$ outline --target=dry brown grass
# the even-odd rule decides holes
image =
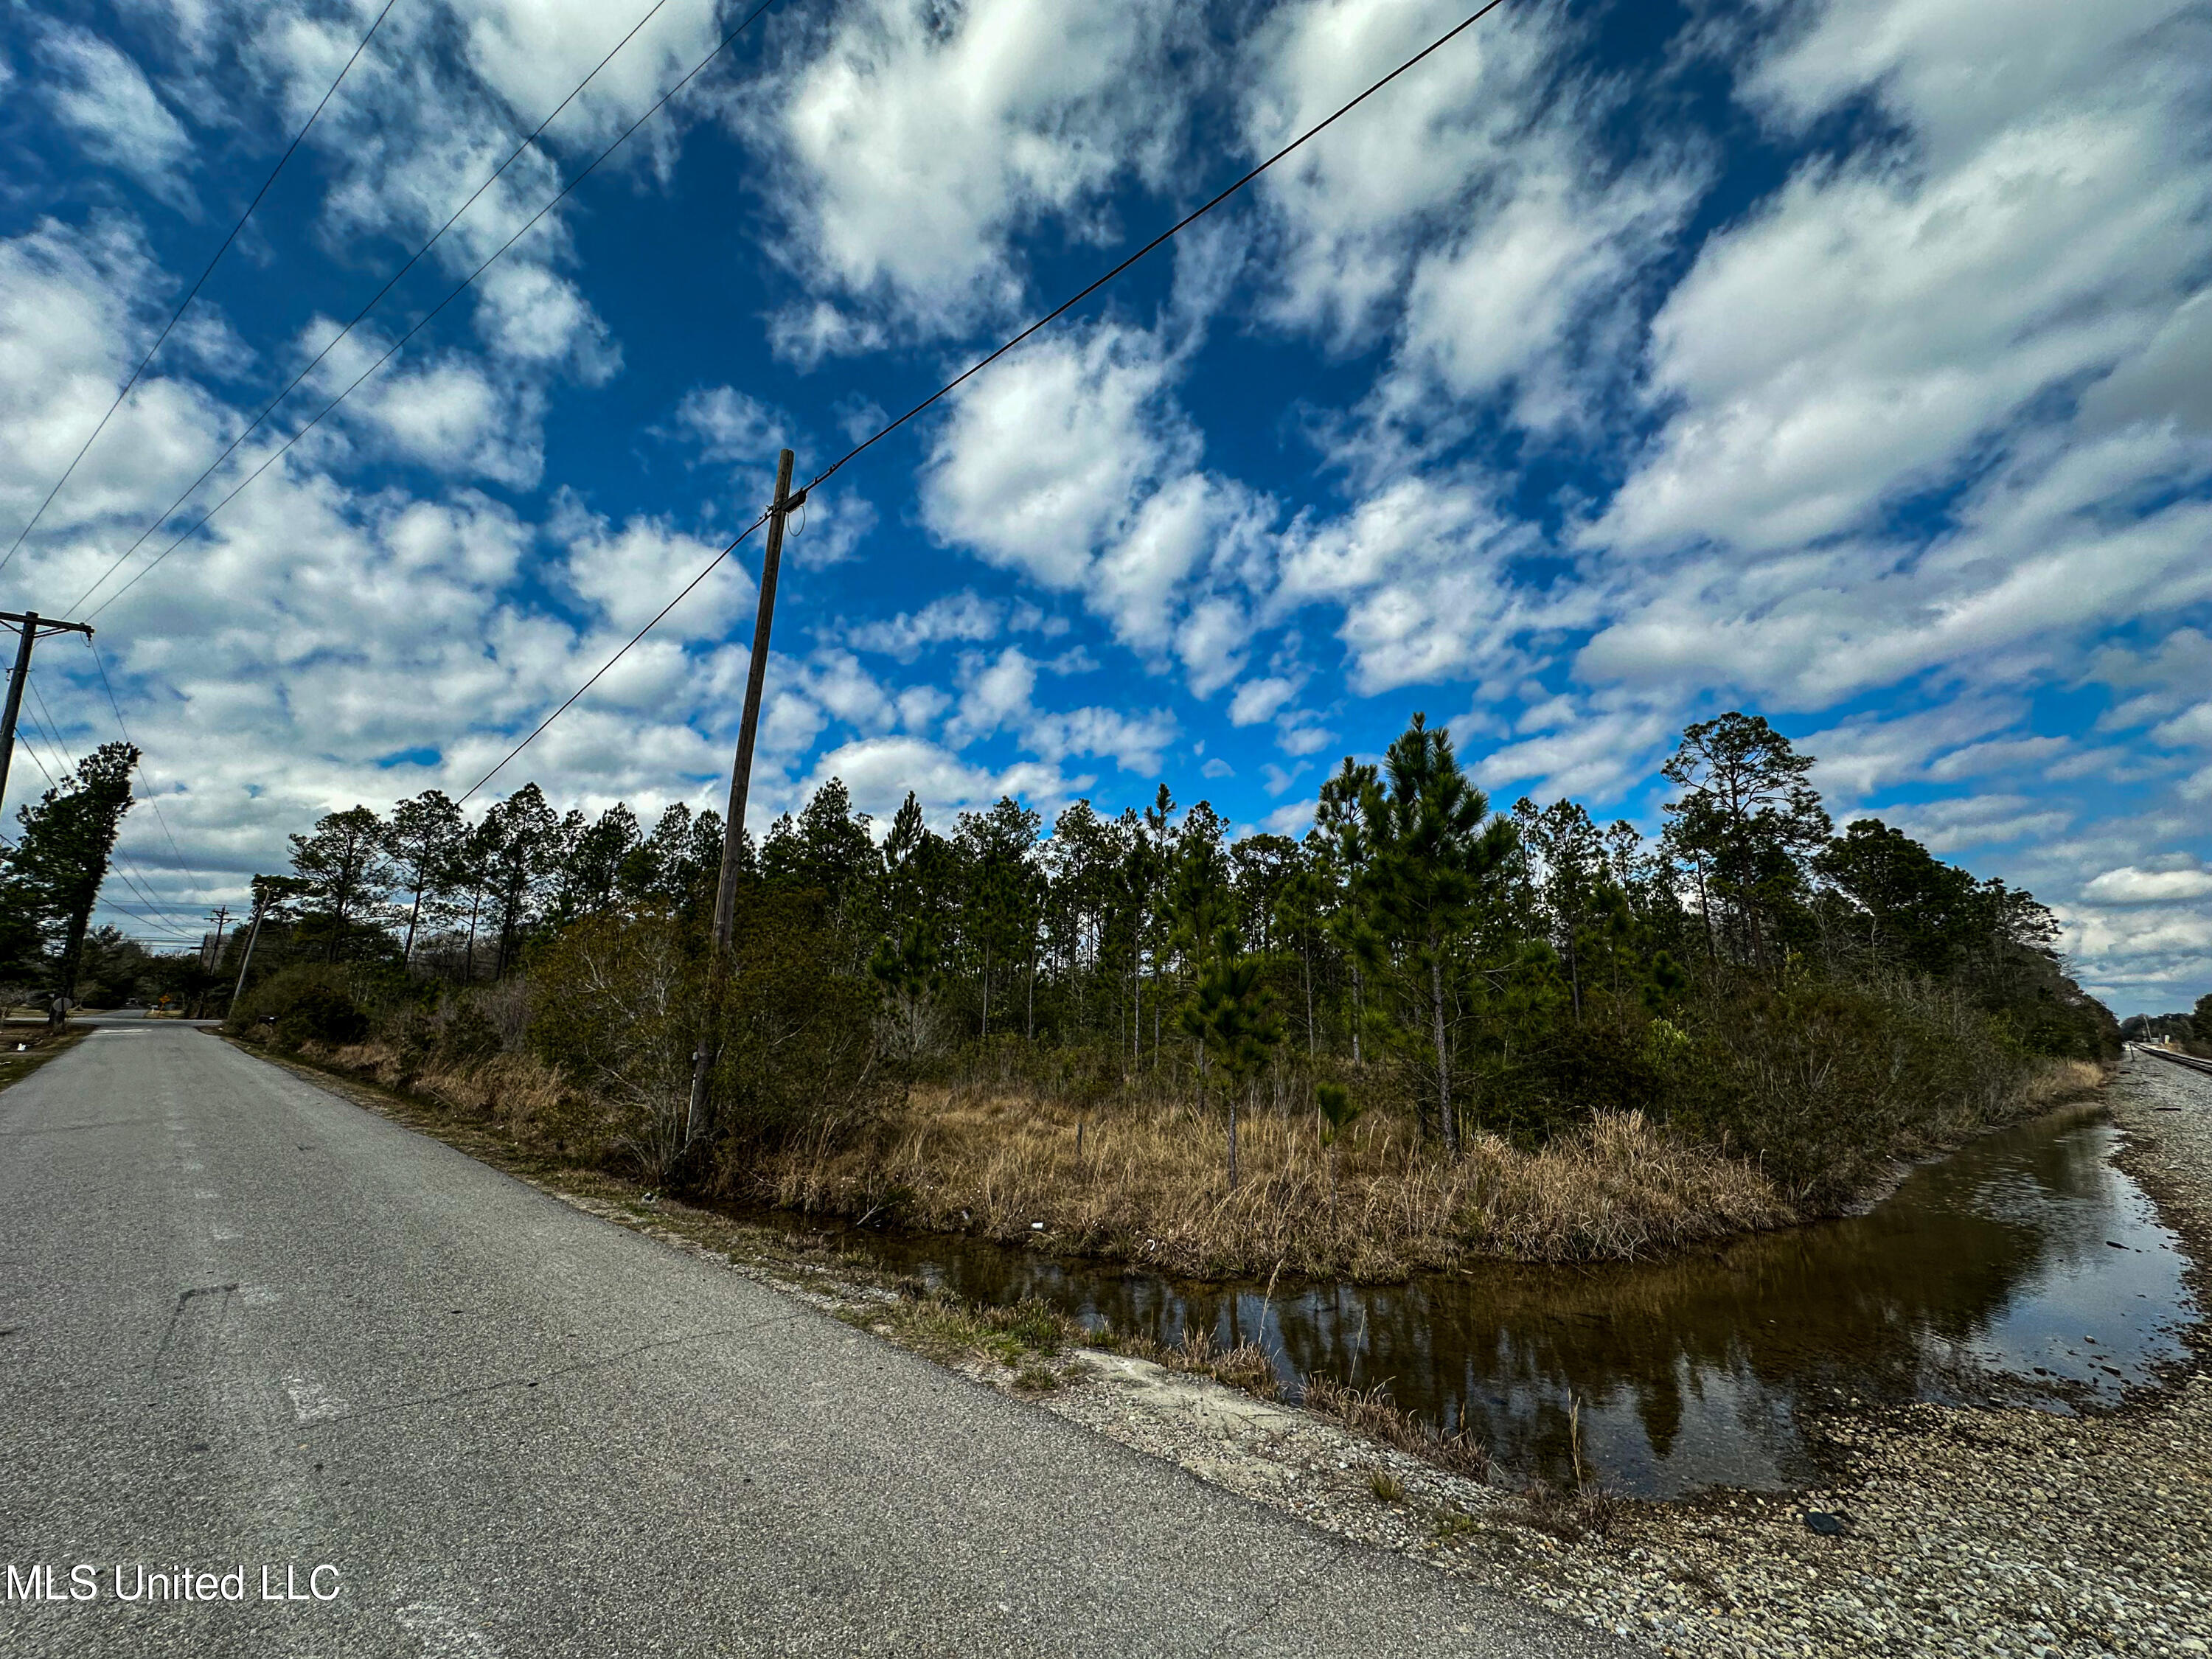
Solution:
[[[1478,1133],[1455,1163],[1410,1145],[1404,1127],[1381,1116],[1361,1122],[1340,1146],[1335,1182],[1310,1115],[1253,1114],[1240,1125],[1241,1187],[1229,1191],[1221,1121],[1176,1104],[1131,1105],[1087,1115],[1080,1153],[1074,1108],[1022,1095],[922,1091],[876,1129],[842,1145],[815,1140],[767,1156],[753,1170],[754,1197],[781,1206],[1045,1246],[1202,1277],[1259,1276],[1273,1270],[1377,1280],[1490,1257],[1555,1262],[1630,1259],[1796,1218],[1776,1190],[1750,1165],[1678,1142],[1637,1114],[1606,1116],[1535,1152]]]
[[[1269,1352],[1255,1340],[1227,1349],[1216,1347],[1209,1333],[1200,1328],[1186,1332],[1177,1342],[1164,1346],[1146,1334],[1117,1333],[1110,1329],[1086,1332],[1082,1339],[1091,1346],[1152,1361],[1174,1370],[1206,1376],[1260,1398],[1273,1400],[1279,1396],[1280,1382]]]
[[[504,1053],[459,1064],[431,1063],[412,1070],[397,1044],[380,1037],[334,1049],[310,1043],[303,1057],[416,1097],[461,1117],[495,1125],[530,1148],[569,1153],[581,1162],[598,1162],[609,1154],[615,1127],[608,1112],[565,1083],[551,1068],[527,1053]]]
[[[2051,1060],[2042,1062],[2039,1069],[2031,1073],[2022,1086],[2022,1109],[2030,1115],[2086,1096],[2104,1084],[2111,1075],[2111,1069],[2089,1061],[2076,1060]]]
[[[1493,1472],[1489,1449],[1463,1429],[1449,1433],[1395,1406],[1382,1384],[1364,1392],[1318,1375],[1306,1380],[1302,1400],[1306,1408],[1343,1425],[1352,1431],[1425,1460],[1440,1468],[1480,1480],[1489,1480]]]

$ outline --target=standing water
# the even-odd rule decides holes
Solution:
[[[1085,1321],[1172,1342],[1198,1328],[1224,1346],[1255,1340],[1267,1350],[1291,1394],[1310,1374],[1387,1389],[1397,1405],[1449,1427],[1470,1426],[1509,1470],[1559,1480],[1570,1474],[1569,1409],[1578,1401],[1585,1457],[1615,1491],[1662,1498],[1719,1485],[1779,1490],[1818,1480],[1800,1419],[1809,1410],[1859,1401],[2001,1401],[2064,1411],[2153,1382],[2158,1367],[2185,1358],[2182,1334],[2200,1317],[2183,1280],[2188,1261],[2140,1188],[2110,1162],[2120,1133],[2084,1106],[1980,1138],[1951,1157],[1916,1169],[1867,1215],[1759,1236],[1657,1262],[1559,1269],[1500,1265],[1389,1285],[1195,1284],[945,1236],[880,1236],[869,1247],[885,1264],[987,1304],[1038,1297]]]

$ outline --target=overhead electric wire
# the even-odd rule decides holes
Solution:
[[[604,664],[456,801],[456,805],[466,803],[606,673],[734,551],[752,532],[768,521],[770,514],[765,511],[725,547]]]
[[[92,654],[109,703],[125,741],[135,749],[139,748],[129,732],[119,702],[93,636],[88,633],[81,635]],[[155,818],[177,859],[179,872],[197,878],[202,873],[190,866],[161,811],[158,797],[150,793],[139,796],[152,810]]]
[[[109,896],[99,900],[141,921],[157,923],[174,928],[185,926],[167,912],[132,878],[123,860],[111,853],[111,867],[141,902],[144,910]],[[65,773],[68,769],[65,749],[51,731],[37,728],[24,716],[18,734],[23,750],[29,754],[53,789],[61,787],[55,773],[49,769],[27,736],[27,730],[38,729],[41,737],[54,747],[56,757]]]
[[[1506,0],[1489,0],[1475,12],[1273,154],[1168,228],[925,398],[859,443],[810,480],[802,495],[824,482],[851,460],[938,403],[974,375],[1013,349],[1231,198],[1329,126],[1504,3]]]
[[[125,382],[106,410],[0,560],[0,570],[4,570],[127,397],[242,229],[374,37],[396,0],[386,0],[369,27],[252,198]]]
[[[520,228],[417,320],[361,374],[196,521],[168,544],[139,571],[89,614],[94,617],[108,608],[202,527],[341,404],[465,291],[612,155],[642,125],[655,115],[743,33],[754,21],[781,0],[761,0],[707,53],[617,137],[595,158],[562,185],[559,191],[527,219]],[[238,434],[198,479],[137,538],[69,608],[65,615],[73,615],[117,573],[158,530],[214,472],[306,377],[388,291],[392,283],[387,283],[385,289],[310,362],[262,412],[246,430]],[[630,32],[632,36],[666,0],[657,0],[655,4]],[[514,154],[518,156],[544,129],[543,124]],[[470,204],[466,202],[438,233],[440,237]],[[562,107],[580,93],[592,76],[587,76],[562,104]],[[591,74],[594,76],[615,54],[612,51]],[[477,191],[479,196],[500,174],[496,173]],[[408,262],[410,268],[431,245],[428,244]],[[511,155],[501,172],[515,158]],[[615,52],[631,37],[626,35]]]
[[[1445,46],[1506,2],[1488,0],[1477,10],[1276,151],[1097,278],[896,418],[890,420],[814,476],[792,499],[800,502],[853,459],[934,405],[975,374],[1010,352],[1219,205],[1378,92]],[[465,802],[541,734],[719,565],[768,515],[764,514],[703,568],[671,602],[460,799]]]
[[[111,867],[155,914],[155,918],[171,927],[185,926],[146,889],[149,878],[118,852],[111,848],[110,855]],[[33,681],[27,684],[46,721],[41,735],[53,749],[64,773],[69,769],[67,750],[60,738],[60,723],[55,719]],[[60,788],[58,778],[40,762],[40,766],[54,788]],[[34,760],[38,759],[35,750],[31,750]]]

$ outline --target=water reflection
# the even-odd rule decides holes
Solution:
[[[871,1245],[891,1266],[940,1280],[964,1296],[1004,1303],[1037,1294],[1082,1317],[1173,1340],[1195,1325],[1227,1344],[1256,1338],[1273,1352],[1287,1384],[1316,1372],[1367,1384],[1385,1380],[1399,1404],[1448,1424],[1469,1423],[1513,1470],[1566,1473],[1569,1401],[1580,1399],[1585,1449],[1622,1491],[1663,1498],[1713,1485],[1785,1487],[1814,1477],[1796,1420],[1802,1408],[1837,1398],[1958,1400],[2002,1396],[2060,1409],[2086,1396],[2112,1399],[2185,1354],[2179,1333],[2197,1317],[2182,1280],[2185,1258],[2140,1188],[2108,1161],[2118,1132],[2081,1108],[1983,1139],[1949,1159],[1914,1170],[1896,1194],[1866,1216],[1739,1243],[1659,1264],[1570,1270],[1505,1267],[1383,1287],[1342,1285],[1198,1285],[941,1237],[882,1237]]]

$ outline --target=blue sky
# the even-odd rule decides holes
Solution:
[[[1242,825],[1298,830],[1338,757],[1376,752],[1417,708],[1445,723],[1501,805],[1526,792],[1656,825],[1656,766],[1683,723],[1735,706],[1764,712],[1812,752],[1838,817],[1873,811],[2054,904],[2082,976],[2124,1011],[2181,1005],[2212,983],[2212,21],[2203,6],[1857,0],[1634,6],[1510,2],[1212,218],[842,472],[811,506],[787,561],[755,810],[764,820],[834,772],[881,814],[912,787],[939,814],[1013,791],[1039,807],[1206,797]],[[322,810],[471,782],[758,511],[780,442],[808,474],[1465,14],[1425,0],[1035,5],[1012,0],[787,0],[216,520],[99,616],[101,646],[161,813],[134,812],[124,846],[134,877],[173,918],[230,899]],[[0,532],[12,540],[368,25],[364,7],[126,0],[0,11]],[[64,610],[613,45],[642,10],[559,0],[401,0],[126,404],[0,577],[0,608]],[[501,778],[585,806],[719,797],[744,676],[757,555],[749,547]],[[740,13],[671,0],[271,422],[287,436],[680,75]],[[88,653],[66,640],[41,648],[34,753],[115,735]],[[270,453],[257,433],[195,498],[209,502]],[[9,808],[46,781],[19,758]]]

